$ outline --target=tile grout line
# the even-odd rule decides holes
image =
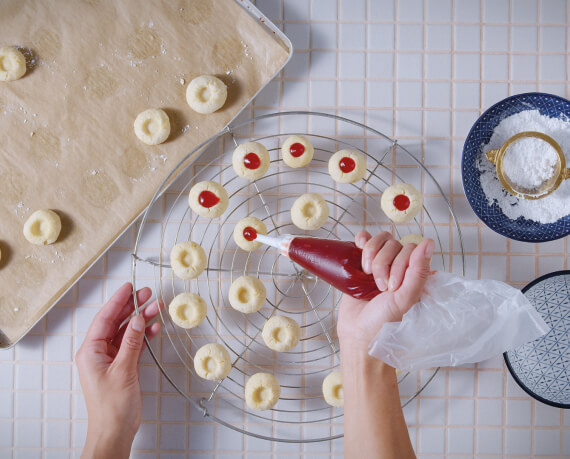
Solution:
[[[535,422],[534,418],[535,412],[535,404],[533,399],[531,397],[531,417],[530,424],[531,422],[530,431],[530,449],[531,455],[535,449],[534,428]],[[541,47],[541,26],[540,22],[541,18],[541,0],[537,0],[536,23],[537,21],[537,51],[540,53]],[[534,244],[535,249],[534,266],[535,270],[534,274],[535,280],[538,276],[539,268],[539,258],[535,256],[539,251],[538,243]],[[540,69],[540,54],[537,54],[537,84],[539,80],[540,81],[539,77]]]

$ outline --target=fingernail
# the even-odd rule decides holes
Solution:
[[[395,283],[393,279],[391,277],[388,283],[388,289],[391,291],[393,291],[395,287]]]
[[[363,268],[364,272],[368,274],[372,273],[371,272],[371,264],[369,259],[365,259],[364,261]]]
[[[430,240],[426,246],[424,254],[427,259],[431,259],[432,256],[434,251],[434,242]]]
[[[386,281],[383,279],[379,279],[378,281],[377,279],[377,284],[380,291],[386,291],[387,289]]]
[[[131,325],[132,329],[138,332],[140,332],[144,330],[144,319],[140,316],[134,316],[131,322]]]

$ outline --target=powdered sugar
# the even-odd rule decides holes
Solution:
[[[554,175],[554,169],[558,160],[558,156],[555,150],[550,144],[543,140],[536,138],[529,137],[520,139],[511,145],[507,150],[503,159],[503,166],[505,174],[510,182],[526,190],[532,190],[538,188]]]
[[[481,185],[489,204],[497,203],[505,215],[512,220],[522,217],[542,223],[552,223],[569,214],[570,210],[570,180],[563,181],[558,189],[551,194],[539,200],[527,200],[515,197],[507,192],[502,186],[497,178],[495,166],[485,158],[485,153],[490,150],[500,148],[504,142],[514,135],[524,131],[536,131],[544,133],[553,138],[561,147],[565,155],[567,164],[570,164],[570,121],[567,117],[561,118],[551,118],[540,114],[539,110],[527,110],[503,119],[495,129],[489,143],[483,146],[482,152],[477,162],[477,166],[481,173]]]

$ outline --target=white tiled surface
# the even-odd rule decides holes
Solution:
[[[485,108],[509,94],[536,90],[568,96],[570,5],[564,0],[260,0],[258,6],[290,36],[297,50],[289,66],[258,97],[246,115],[292,109],[329,111],[364,122],[398,140],[421,158],[448,192],[464,230],[468,277],[493,277],[521,286],[540,274],[569,267],[568,239],[538,246],[504,240],[479,223],[463,197],[459,165],[463,140],[473,122]],[[124,281],[130,278],[129,250],[135,239],[131,229],[16,348],[0,353],[0,457],[58,457],[79,456],[86,432],[86,412],[72,358],[100,304]],[[534,402],[519,389],[506,370],[501,358],[440,372],[420,397],[404,409],[412,440],[419,457],[570,457],[570,413]],[[303,446],[275,444],[242,436],[203,419],[190,407],[181,405],[152,363],[143,364],[141,375],[144,397],[143,425],[135,441],[134,457],[218,457],[305,457],[342,456],[343,440]]]

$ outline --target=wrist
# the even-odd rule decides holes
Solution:
[[[113,429],[109,425],[101,429],[89,426],[82,456],[82,459],[88,458],[94,459],[114,457],[119,458],[129,458],[134,435],[123,432],[119,429]]]
[[[368,345],[361,342],[347,341],[340,341],[341,359],[341,367],[343,374],[343,385],[346,389],[346,383],[350,384],[350,379],[346,380],[345,375],[353,375],[355,379],[359,380],[363,383],[371,380],[377,383],[383,380],[391,381],[396,379],[395,369],[382,361],[373,357],[368,354]]]

